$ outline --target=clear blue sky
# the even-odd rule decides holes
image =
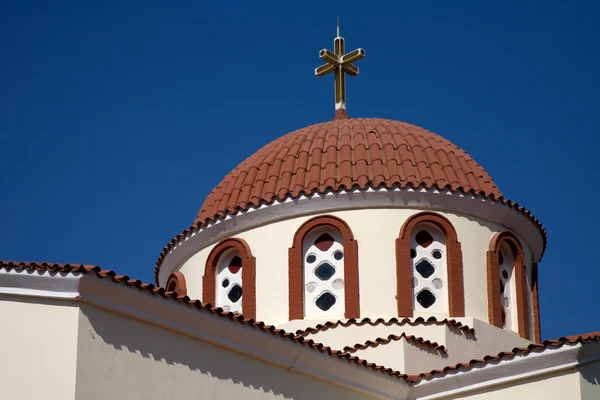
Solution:
[[[598,305],[599,234],[598,197],[598,111],[600,107],[600,3],[575,1],[418,1],[295,1],[204,1],[172,2],[88,1],[34,2],[20,0],[0,3],[0,146],[2,150],[0,259],[88,263],[151,282],[155,261],[164,245],[192,222],[205,196],[227,172],[264,144],[294,129],[331,119],[333,112],[332,78],[315,79],[313,69],[320,64],[317,51],[332,44],[337,13],[349,48],[364,47],[367,57],[358,63],[362,76],[347,80],[350,115],[405,120],[441,134],[467,151],[488,170],[505,195],[532,210],[548,229],[548,248],[540,266],[540,293],[544,338],[600,330]]]

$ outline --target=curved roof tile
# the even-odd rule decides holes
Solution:
[[[213,189],[204,202],[195,220],[195,224],[201,224],[229,213],[286,197],[330,190],[373,187],[418,186],[445,188],[455,191],[460,190],[498,198],[502,196],[489,174],[464,151],[446,139],[417,126],[402,122],[384,119],[360,118],[338,119],[296,130],[269,143],[237,166]]]

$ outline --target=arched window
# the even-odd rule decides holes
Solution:
[[[227,312],[238,312],[249,318],[255,318],[256,310],[255,269],[255,259],[252,255],[249,247],[243,239],[225,239],[214,247],[208,257],[203,278],[203,302],[222,308]]]
[[[448,313],[447,289],[448,285],[445,238],[443,234],[435,225],[428,223],[417,224],[412,230],[411,235],[412,284],[413,298],[413,310],[424,311],[443,313]]]
[[[178,271],[173,273],[169,277],[167,281],[166,288],[166,292],[176,292],[180,296],[187,296],[187,291],[186,284],[184,274]]]
[[[358,246],[348,225],[339,218],[331,216],[321,216],[312,219],[303,224],[297,231],[294,237],[293,245],[289,250],[289,314],[290,320],[328,316],[343,316],[347,318],[359,318],[358,257]]]
[[[216,271],[216,290],[215,305],[222,308],[227,312],[231,311],[234,312],[242,313],[242,296],[243,292],[242,267],[242,260],[239,252],[236,248],[231,248],[223,253],[219,259]]]
[[[341,235],[335,228],[326,227],[315,229],[307,234],[303,242],[303,274],[305,286],[304,297],[304,318],[318,317],[324,315],[344,315],[345,296],[344,289],[344,249]]]
[[[506,242],[502,242],[498,251],[499,276],[500,282],[500,295],[502,328],[518,331],[517,323],[516,300],[516,286],[514,270],[515,264],[515,254]]]
[[[440,215],[429,212],[423,212],[410,217],[404,224],[396,241],[397,303],[399,316],[406,317],[413,317],[413,310],[437,313],[447,313],[452,317],[464,317],[464,297],[462,255],[461,246],[454,228],[448,220]]]
[[[488,309],[489,323],[498,327],[514,331],[524,338],[530,339],[530,329],[527,280],[525,266],[525,258],[522,246],[514,234],[507,231],[495,234],[490,243],[490,248],[487,253]]]

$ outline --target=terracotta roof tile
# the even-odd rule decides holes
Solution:
[[[407,325],[411,326],[424,325],[446,325],[451,328],[466,331],[471,334],[475,334],[475,330],[453,319],[447,319],[439,320],[433,316],[425,320],[422,316],[414,319],[406,318],[401,319],[395,318],[386,319],[380,318],[372,321],[370,318],[364,318],[359,320],[353,318],[346,321],[340,321],[342,320],[328,322],[304,329],[296,331],[296,334],[303,336],[341,327],[358,326],[368,325],[373,326],[381,325],[388,326],[398,326]]]
[[[346,189],[364,189],[370,187],[419,187],[445,189],[475,194],[495,199],[527,215],[538,227],[545,238],[545,232],[538,220],[533,217],[529,211],[504,198],[487,172],[465,152],[444,138],[417,126],[402,122],[383,119],[348,119],[335,120],[307,127],[290,133],[271,142],[246,159],[228,174],[207,196],[192,226],[187,232],[221,217],[255,206],[304,194],[321,193]],[[155,268],[155,280],[163,259],[175,242],[171,241],[162,251]]]
[[[391,334],[386,338],[378,338],[373,341],[370,340],[362,344],[356,344],[352,346],[347,346],[342,349],[345,352],[354,353],[360,350],[364,350],[368,348],[372,348],[377,347],[381,345],[386,345],[392,342],[398,341],[403,339],[414,344],[427,347],[441,352],[446,353],[445,345],[440,345],[436,342],[432,342],[421,337],[417,337],[413,335],[406,335],[404,332],[400,335],[395,335]]]
[[[351,178],[352,185],[362,188],[375,185],[375,181],[387,187],[425,184],[426,187],[450,188],[455,190],[459,187],[463,190],[498,198],[502,195],[485,170],[475,162],[465,152],[442,137],[410,124],[384,119],[341,119],[311,126],[293,132],[271,142],[248,158],[228,175],[206,199],[196,219],[200,224],[223,214],[247,207],[246,203],[230,196],[227,201],[222,201],[233,188],[231,182],[240,188],[248,184],[253,187],[252,203],[271,202],[283,193],[287,194],[299,190],[294,187],[277,185],[277,193],[270,189],[272,185],[264,185],[270,176],[282,177],[285,171],[293,174],[302,169],[310,172],[301,189],[305,193],[321,192],[329,188],[340,190],[341,180],[327,167],[330,162],[340,163],[349,159],[356,167]],[[418,170],[414,180],[410,180],[408,175],[390,175],[381,171],[381,166],[374,165],[375,160],[380,160],[384,167],[392,159],[398,164],[408,160]],[[454,153],[457,159],[453,166],[462,168],[465,173],[457,183],[455,175],[447,177],[443,167],[449,164],[445,157],[440,158],[440,154]],[[239,172],[253,167],[260,171],[256,178],[249,174],[244,176]],[[296,157],[297,161],[292,168],[290,162],[282,163],[289,155]],[[352,149],[351,155],[342,147],[349,144]],[[436,164],[440,167],[432,173],[431,164]],[[244,179],[230,179],[232,174]],[[319,174],[314,168],[319,165]]]
[[[474,359],[467,362],[445,367],[440,370],[434,370],[409,377],[409,382],[416,383],[423,379],[427,379],[438,376],[442,376],[460,370],[468,370],[478,366],[483,366],[491,362],[515,358],[520,355],[526,355],[533,352],[540,352],[550,348],[559,348],[566,344],[586,343],[600,341],[600,332],[593,332],[587,334],[562,337],[556,340],[547,340],[541,343],[533,344],[523,348],[514,348],[513,350],[483,357],[482,359]]]

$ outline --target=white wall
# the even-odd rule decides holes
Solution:
[[[387,344],[374,347],[368,347],[364,349],[356,351],[352,355],[380,366],[384,366],[410,375],[416,375],[425,371],[429,371],[443,368],[451,363],[445,362],[446,354],[440,351],[432,349],[422,345],[407,341],[405,338],[396,341],[392,341]]]
[[[441,397],[445,400],[457,399],[466,400],[504,400],[508,399],[555,400],[576,400],[581,399],[579,385],[579,375],[576,368],[574,366],[572,369],[542,376],[502,385],[491,386],[481,390],[453,396]]]
[[[423,210],[402,208],[340,210],[330,213],[343,219],[351,227],[359,247],[359,277],[361,316],[396,316],[396,288],[395,241],[403,224],[408,217]],[[293,236],[300,225],[318,213],[276,222],[239,233],[234,236],[246,240],[257,260],[256,288],[257,292],[257,318],[271,324],[279,324],[288,320],[288,249],[292,244]],[[450,220],[456,230],[462,246],[465,292],[465,311],[467,316],[487,320],[486,252],[493,234],[504,229],[490,222],[446,212],[437,212]],[[189,297],[202,299],[202,278],[207,257],[216,242],[199,251],[181,265],[180,270],[186,277]]]
[[[473,359],[481,359],[489,355],[495,355],[503,351],[509,351],[517,347],[526,347],[529,342],[510,331],[500,329],[485,322],[472,318],[461,318],[460,322],[475,330],[475,335],[446,325],[393,325],[387,326],[380,324],[373,326],[367,324],[360,326],[356,325],[342,326],[306,335],[305,337],[335,349],[342,350],[346,346],[352,347],[356,344],[361,344],[381,338],[386,339],[391,335],[401,336],[404,332],[407,336],[413,335],[445,346],[447,352],[443,354],[438,354],[434,357],[423,357],[423,364],[415,363],[414,353],[396,352],[392,349],[400,346],[392,343],[374,348],[370,348],[354,354],[370,362],[378,363],[384,356],[387,363],[380,364],[392,368],[405,365],[411,369],[398,369],[409,374],[422,372],[434,369],[442,369],[447,366],[468,362]],[[288,331],[286,324],[278,326]],[[413,368],[424,368],[415,372]],[[414,345],[420,350],[420,345]]]
[[[77,304],[61,300],[31,298],[20,296],[0,295],[0,313],[2,320],[0,327],[0,357],[2,365],[0,369],[0,397],[12,400],[27,399],[53,399],[62,400],[75,398],[78,309]]]
[[[150,398],[159,399],[173,398],[190,399],[311,399],[323,398],[338,399],[369,399],[373,397],[335,386],[292,370],[265,363],[247,354],[236,353],[181,334],[84,304],[80,317],[76,399],[95,399],[99,398],[114,399]]]

